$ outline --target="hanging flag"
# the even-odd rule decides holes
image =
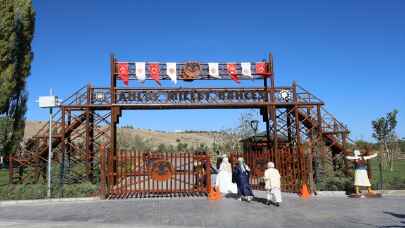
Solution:
[[[251,78],[253,78],[252,75],[251,70],[251,66],[250,62],[242,62],[241,65],[242,71],[242,75],[247,76]]]
[[[145,62],[137,62],[135,63],[136,77],[140,82],[144,82],[146,78],[145,69]]]
[[[177,76],[176,63],[166,63],[166,72],[169,77],[174,84],[178,83],[177,82]]]
[[[118,63],[119,78],[122,80],[125,85],[128,85],[128,63]]]
[[[270,75],[272,75],[268,72],[267,68],[267,64],[264,62],[257,62],[256,65],[256,74],[261,75],[265,77],[266,77]]]
[[[237,64],[227,64],[227,68],[228,72],[230,74],[232,81],[233,79],[236,83],[240,83],[237,72],[236,65]]]
[[[149,66],[149,71],[152,79],[159,85],[160,85],[160,72],[159,63],[150,63]]]
[[[219,70],[218,63],[208,63],[209,69],[209,75],[212,77],[220,79],[221,78],[219,74]]]

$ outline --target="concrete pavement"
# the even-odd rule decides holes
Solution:
[[[226,199],[215,202],[210,202],[206,198],[156,199],[136,199],[105,201],[71,202],[65,202],[25,205],[18,205],[0,206],[0,227],[108,227],[244,227],[252,228],[259,227],[299,227],[303,228],[324,227],[405,227],[405,197],[385,197],[377,199],[350,199],[343,197],[322,197],[303,200],[291,195],[285,195],[283,205],[279,208],[263,205],[264,193],[260,192],[256,201],[250,203],[242,202],[232,199]]]

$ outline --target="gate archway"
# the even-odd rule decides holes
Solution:
[[[119,150],[117,143],[117,127],[123,110],[197,109],[259,109],[266,129],[265,144],[258,149],[248,148],[242,153],[254,171],[252,182],[255,187],[260,189],[260,176],[267,161],[273,161],[283,176],[283,189],[292,192],[297,191],[297,186],[303,183],[314,184],[310,181],[314,176],[314,169],[311,165],[316,153],[332,152],[333,156],[340,156],[346,152],[346,143],[349,130],[333,116],[323,108],[324,102],[294,82],[291,86],[276,87],[271,53],[266,61],[235,63],[209,63],[189,62],[176,64],[148,62],[119,61],[112,55],[110,61],[111,70],[110,74],[111,82],[109,87],[86,86],[61,103],[60,110],[55,116],[58,120],[55,126],[56,135],[51,145],[45,140],[47,125],[25,146],[15,155],[10,157],[10,179],[14,181],[24,181],[29,179],[24,169],[35,170],[31,173],[39,176],[47,159],[46,153],[48,146],[55,148],[56,154],[53,162],[59,165],[61,183],[70,178],[76,181],[83,180],[94,180],[94,166],[100,165],[100,192],[103,197],[137,197],[166,194],[206,194],[210,189],[210,161],[208,155],[182,154],[159,154],[147,155],[134,151]],[[242,80],[255,80],[263,82],[262,86],[250,87],[165,88],[161,87],[118,87],[117,83],[120,79],[126,84],[131,80],[173,80],[173,76],[179,80],[189,81],[208,80],[213,81],[226,80],[238,82]],[[67,173],[66,163],[74,162],[83,165],[85,173]],[[281,143],[280,136],[286,139]],[[316,150],[314,144],[321,149]]]

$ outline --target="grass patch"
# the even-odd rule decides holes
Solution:
[[[46,198],[47,194],[47,186],[45,183],[31,184],[22,184],[8,185],[8,169],[0,169],[0,200],[19,200],[38,199],[42,199]],[[94,196],[98,194],[98,185],[87,182],[86,183],[70,184],[65,184],[64,186],[63,197],[67,198],[76,197],[85,197]],[[60,197],[60,189],[58,184],[54,184],[51,191],[52,193],[52,197],[56,198]]]
[[[395,190],[405,189],[405,160],[397,160],[395,161],[394,162],[394,171],[391,172],[389,169],[384,169],[383,172],[384,189]],[[377,189],[377,186],[379,186],[379,179],[380,175],[379,168],[379,160],[374,158],[371,162],[372,179],[371,182],[372,184],[374,189]]]
[[[17,184],[15,185],[6,185],[0,187],[0,200],[17,200],[38,199],[42,199],[46,198],[47,194],[47,184]],[[64,185],[64,192],[63,197],[66,198],[97,196],[98,186],[90,183],[81,183],[79,184],[74,184]],[[52,198],[60,198],[60,191],[58,187],[52,186]]]

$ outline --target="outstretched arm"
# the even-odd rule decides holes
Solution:
[[[351,160],[355,160],[357,158],[353,156],[346,156],[346,159]]]
[[[371,159],[377,157],[377,153],[375,153],[375,154],[367,156],[364,156],[365,161],[366,160]]]

